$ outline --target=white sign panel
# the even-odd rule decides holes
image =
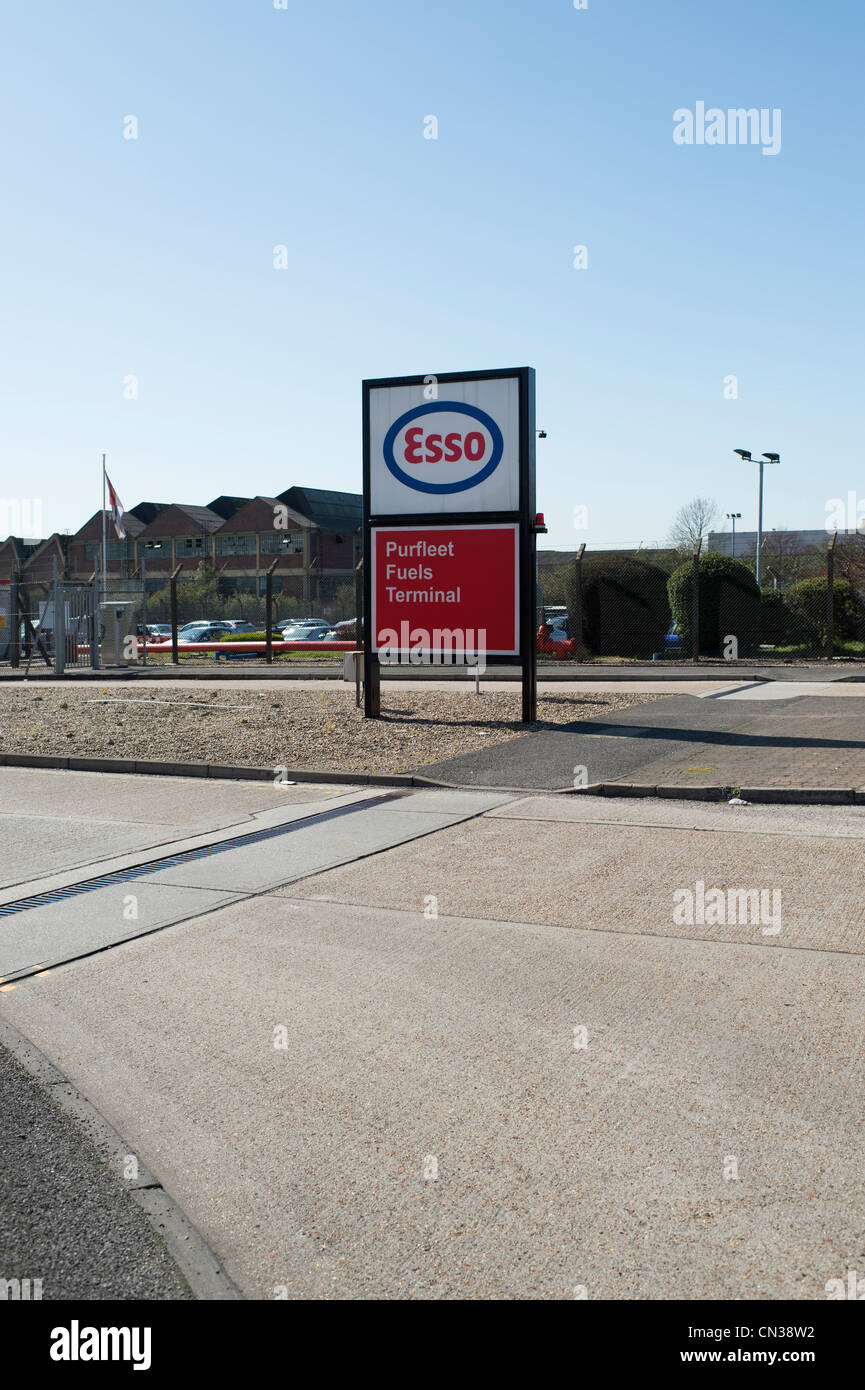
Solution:
[[[514,377],[371,389],[369,399],[370,431],[370,510],[373,515],[429,514],[434,515],[476,512],[514,512],[519,510],[519,380]]]

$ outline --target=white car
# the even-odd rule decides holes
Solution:
[[[220,627],[224,630],[231,630],[230,625],[225,622],[221,622],[217,620],[195,620],[186,623],[178,627],[178,635],[192,629],[197,629],[205,627]]]

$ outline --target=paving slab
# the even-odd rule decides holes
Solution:
[[[0,989],[20,972],[51,967],[62,961],[82,956],[110,945],[207,911],[236,897],[237,890],[166,886],[150,881],[137,881],[130,883],[117,883],[93,890],[84,897],[65,897],[9,915],[0,914]]]
[[[701,741],[696,728],[686,751],[671,744],[662,756],[646,762],[640,769],[640,780],[676,787],[698,779],[728,786],[822,788],[855,788],[865,786],[865,717],[854,702],[827,699],[821,694],[761,709],[737,728],[721,735],[711,729]],[[725,701],[702,705],[714,710],[719,707],[742,708],[742,702]]]
[[[865,806],[846,809],[829,806],[809,807],[806,817],[799,805],[731,805],[726,802],[693,804],[683,800],[649,798],[636,800],[595,798],[577,794],[572,796],[531,796],[509,799],[507,803],[488,812],[489,817],[511,820],[548,821],[575,824],[591,823],[596,825],[629,824],[649,829],[689,830],[751,836],[755,834],[795,836],[799,839],[848,837],[865,839]]]
[[[724,914],[706,912],[707,921],[692,932],[702,940],[856,952],[865,946],[865,860],[860,839],[801,834],[780,836],[660,828],[651,835],[638,823],[598,824],[504,818],[499,815],[465,823],[403,849],[394,848],[370,861],[335,870],[279,891],[290,897],[314,897],[321,902],[394,908],[411,905],[419,911],[431,896],[442,914],[497,920],[529,921],[619,933],[671,937],[680,933],[678,892],[692,892],[696,920],[698,885],[724,893]],[[730,890],[766,893],[766,899],[727,900]],[[735,908],[735,921],[727,921],[727,901]],[[454,865],[470,866],[470,872],[454,873]]]
[[[10,814],[65,820],[85,820],[108,825],[121,821],[131,824],[182,826],[184,830],[215,828],[236,824],[260,810],[279,806],[288,801],[303,802],[325,799],[338,793],[332,786],[311,784],[282,787],[235,782],[227,785],[219,781],[118,774],[107,778],[104,774],[25,768],[0,767],[0,815]]]
[[[264,897],[30,981],[0,1002],[13,1023],[57,1059],[174,1195],[248,1297],[304,1299],[572,1299],[579,1284],[591,1299],[822,1299],[826,1281],[861,1266],[862,1025],[861,959],[848,955],[458,918],[372,907],[348,912],[341,906]]]
[[[0,897],[0,980],[7,984],[25,972],[48,968],[205,912],[240,895],[261,892],[301,876],[370,855],[506,804],[507,795],[432,790],[416,794],[359,792],[328,800],[286,795],[255,814],[255,828],[228,826],[220,833],[172,840],[166,853],[123,854],[123,836],[117,841],[115,857],[94,865],[79,863],[76,870],[16,885]],[[121,787],[113,798],[109,787],[108,801],[123,802],[129,791]]]
[[[384,804],[361,803],[327,825],[298,823],[281,834],[254,844],[225,845],[219,854],[200,859],[193,857],[163,870],[156,867],[149,879],[158,884],[260,892],[303,876],[318,873],[332,865],[359,860],[391,847],[438,831],[485,809],[481,806],[458,810],[434,810],[432,800],[426,801],[427,810],[415,809],[408,799],[404,805],[397,801]]]
[[[338,795],[344,788],[309,785],[279,788],[242,783],[202,783],[198,779],[134,776],[5,767],[0,769],[0,889],[22,883],[28,878],[95,865],[110,857],[165,844],[193,833],[252,823],[256,814],[270,808],[313,805]]]

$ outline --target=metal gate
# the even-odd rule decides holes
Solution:
[[[53,596],[55,640],[54,649],[55,673],[61,676],[68,667],[99,669],[99,649],[97,619],[97,594],[96,583],[75,585],[58,582]]]

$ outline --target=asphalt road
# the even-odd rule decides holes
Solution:
[[[100,1160],[83,1130],[55,1106],[49,1093],[0,1044],[0,1280],[28,1281],[31,1301],[39,1290],[42,1300],[176,1300],[190,1297],[188,1288],[167,1251],[125,1189],[120,1172],[112,1174]]]
[[[569,789],[579,768],[589,784],[628,781],[651,786],[670,783],[721,786],[865,787],[864,684],[840,682],[817,685],[776,682],[739,689],[710,688],[699,698],[682,692],[616,715],[612,721],[585,720],[557,728],[536,730],[521,738],[418,769],[426,777],[452,785],[553,790]]]
[[[250,1298],[572,1299],[576,1288],[592,1299],[822,1299],[827,1281],[865,1267],[862,1209],[865,807],[746,807],[429,790],[388,795],[339,787],[296,789],[0,768],[0,822],[17,845],[17,862],[0,897],[0,1013],[47,1054],[115,1126],[202,1233],[242,1292]],[[682,916],[680,897],[755,890],[759,912]],[[137,898],[142,934],[123,915],[129,893]],[[77,891],[110,870],[118,878]]]

